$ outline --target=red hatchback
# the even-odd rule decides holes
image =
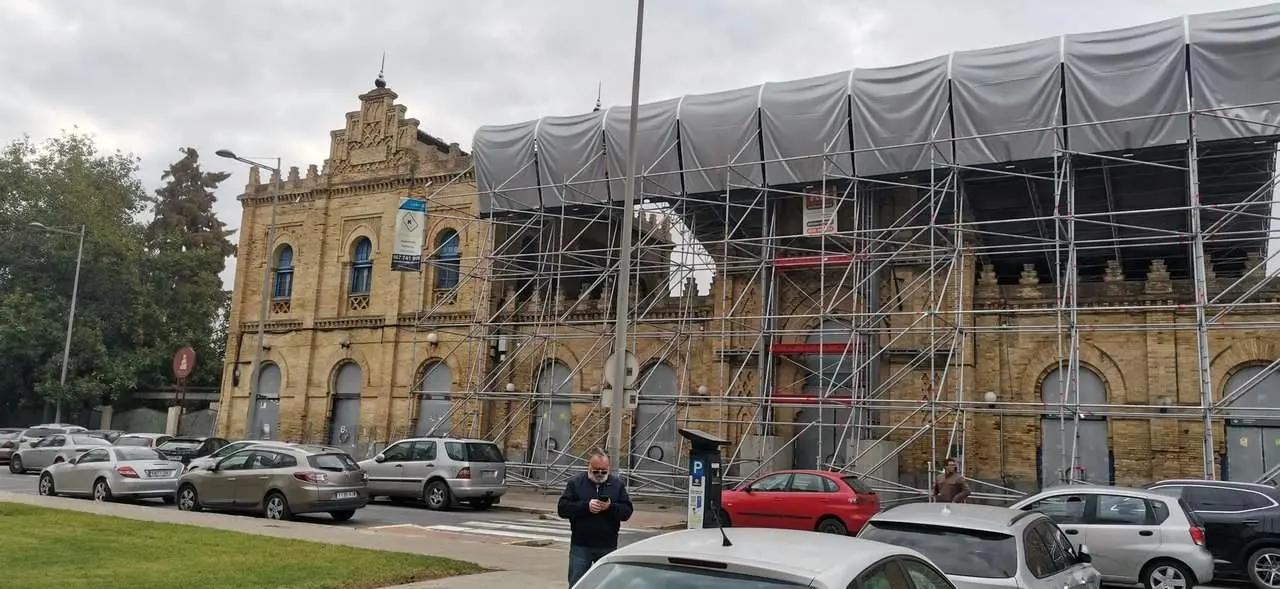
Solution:
[[[879,498],[868,484],[853,476],[841,473],[816,470],[789,470],[773,472],[741,485],[736,489],[723,491],[722,498],[723,511],[720,515],[724,526],[773,528],[807,530],[845,535],[857,533],[871,517],[879,512]]]

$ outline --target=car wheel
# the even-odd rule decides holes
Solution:
[[[38,485],[38,494],[44,496],[56,496],[56,491],[52,475],[48,473],[45,473],[41,475]]]
[[[471,501],[470,504],[473,509],[480,510],[487,510],[493,507],[494,503],[493,499],[483,498],[485,499],[476,499]]]
[[[355,515],[355,510],[340,510],[328,512],[334,520],[340,522],[344,522],[350,520]]]
[[[179,510],[184,511],[198,512],[202,510],[202,506],[199,499],[196,489],[190,484],[181,486],[177,493],[177,505]]]
[[[9,469],[11,473],[16,474],[21,474],[25,472],[22,462],[21,456],[12,456],[9,465]]]
[[[824,517],[816,524],[815,531],[822,533],[827,533],[839,535],[847,535],[848,531],[847,527],[843,522],[836,518],[832,517]]]
[[[291,519],[293,515],[286,499],[283,495],[277,492],[268,494],[264,502],[264,517],[273,520],[286,520]]]
[[[1147,565],[1142,574],[1142,581],[1145,589],[1191,589],[1194,585],[1194,576],[1186,566],[1179,562],[1170,560],[1160,560]]]
[[[1247,569],[1250,580],[1261,589],[1280,589],[1280,549],[1266,547],[1253,552],[1247,560]]]
[[[112,501],[113,495],[111,490],[106,480],[99,477],[94,483],[92,490],[93,500],[103,502]]]
[[[451,504],[451,495],[449,490],[447,484],[442,481],[437,480],[427,484],[424,489],[424,501],[429,509],[436,510],[443,510],[448,509]]]

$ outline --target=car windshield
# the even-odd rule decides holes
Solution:
[[[709,568],[633,563],[611,563],[600,564],[574,585],[574,589],[611,589],[617,587],[632,589],[774,589],[803,587],[807,585],[772,579],[736,574]]]
[[[103,439],[90,436],[73,436],[70,439],[72,446],[107,446],[111,445],[109,442]]]
[[[491,463],[506,461],[500,450],[495,444],[484,442],[445,442],[446,452],[450,458],[457,461]]]
[[[1012,534],[920,524],[880,521],[871,521],[865,527],[858,537],[916,550],[931,560],[947,575],[987,578],[1012,578],[1017,570],[1017,549],[1016,540]]]
[[[116,447],[114,452],[118,460],[123,461],[146,460],[164,460],[165,458],[157,451],[149,448],[135,447]]]
[[[64,430],[57,428],[30,428],[23,432],[23,437],[30,438],[43,438],[58,434],[64,433]]]
[[[319,470],[335,472],[352,471],[358,470],[360,467],[348,454],[329,453],[323,454],[312,455],[307,458],[309,464],[314,468]]]
[[[165,450],[172,450],[185,451],[196,450],[201,444],[201,440],[181,439],[170,439],[160,446],[160,449]]]
[[[152,439],[150,438],[135,436],[122,436],[116,440],[115,445],[120,446],[131,446],[150,447]]]

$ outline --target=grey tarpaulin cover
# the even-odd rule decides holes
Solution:
[[[1197,139],[1205,141],[1280,135],[1280,10],[1280,3],[1250,8],[1197,15],[1118,30],[1069,35],[993,49],[962,52],[896,67],[852,70],[819,77],[672,99],[640,106],[637,143],[640,190],[646,196],[710,193],[761,184],[788,185],[856,175],[870,177],[924,170],[954,163],[967,166],[1050,157],[1057,148],[1094,153],[1182,143],[1191,136],[1187,116],[1167,116],[1195,111]],[[629,107],[613,107],[601,112],[479,128],[473,142],[482,215],[502,210],[527,210],[620,200],[625,173]],[[1066,145],[1059,145],[1053,128],[1067,126]]]

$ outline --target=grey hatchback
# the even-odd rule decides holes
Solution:
[[[327,512],[337,521],[347,521],[368,503],[367,475],[347,453],[324,447],[297,445],[250,446],[226,457],[207,468],[186,472],[177,484],[177,501],[179,509],[188,511],[215,510],[261,512],[267,519],[290,519],[294,514]]]
[[[876,514],[863,527],[857,537],[912,549],[924,555],[940,568],[958,589],[1006,588],[1011,589],[1100,589],[1102,575],[1090,564],[1091,556],[1084,550],[1077,552],[1063,533],[1048,516],[1034,512],[1015,512],[1006,508],[980,505],[937,503],[910,503]]]

